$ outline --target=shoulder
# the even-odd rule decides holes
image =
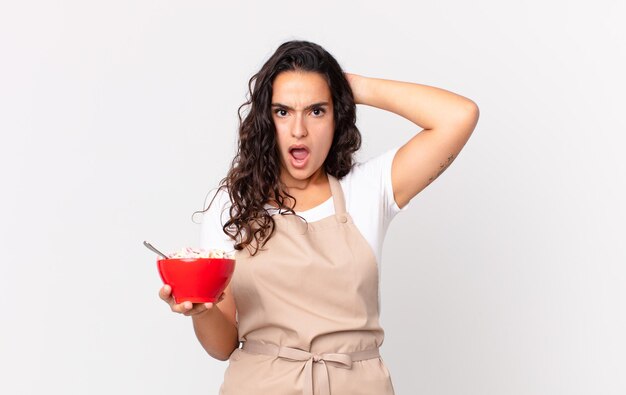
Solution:
[[[229,251],[233,249],[233,241],[223,232],[223,227],[230,218],[230,210],[231,202],[229,194],[225,187],[219,187],[209,191],[206,197],[203,209],[204,210],[201,224],[200,235],[200,247],[205,248],[220,248]]]
[[[362,162],[357,162],[352,168],[349,173],[340,180],[342,184],[349,188],[366,189],[373,189],[380,190],[386,188],[386,180],[391,178],[391,167],[395,154],[400,147],[394,147],[383,152]]]
[[[393,159],[401,146],[397,146],[386,150],[362,162],[357,162],[353,167],[349,173],[340,180],[342,186],[351,201],[356,202],[371,201],[372,204],[385,207],[391,216],[400,211],[405,211],[398,207],[394,198],[391,175]]]
[[[205,210],[204,215],[205,218],[210,218],[214,220],[221,220],[220,222],[224,223],[223,219],[229,217],[229,210],[232,203],[227,189],[224,185],[210,190],[206,196],[203,209]]]
[[[352,169],[350,171],[344,178],[351,180],[366,180],[370,177],[380,177],[387,176],[386,172],[387,168],[391,168],[394,156],[400,147],[395,147],[385,151],[362,162],[356,162]]]

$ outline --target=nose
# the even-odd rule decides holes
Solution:
[[[293,137],[298,139],[303,137],[307,137],[308,133],[305,122],[304,117],[301,113],[295,117],[294,125],[292,125],[292,135]]]

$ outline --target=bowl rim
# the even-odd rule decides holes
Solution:
[[[215,261],[213,260],[222,261],[237,261],[233,258],[204,258],[200,257],[196,258],[190,257],[188,258],[161,258],[157,259],[158,262],[165,261],[193,261],[206,260]]]

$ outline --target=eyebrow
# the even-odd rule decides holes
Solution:
[[[327,102],[317,102],[319,103],[314,103],[304,108],[305,111],[308,110],[318,107],[324,106],[328,106],[330,104]],[[272,103],[271,107],[278,107],[294,111],[295,109],[289,106],[279,103]]]

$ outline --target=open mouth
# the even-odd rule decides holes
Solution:
[[[303,167],[306,163],[309,156],[309,150],[305,147],[296,147],[288,149],[291,157],[292,166],[296,167]]]
[[[297,160],[301,161],[305,159],[308,155],[309,154],[308,150],[307,150],[303,148],[296,148],[290,150],[290,154]]]

